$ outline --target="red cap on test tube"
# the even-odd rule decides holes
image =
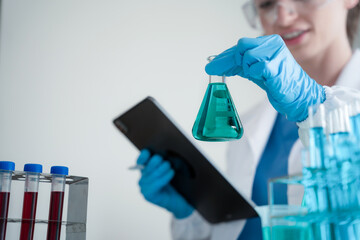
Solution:
[[[59,240],[61,231],[62,215],[64,198],[64,194],[66,179],[66,175],[68,175],[68,168],[63,166],[53,166],[51,169],[52,178],[51,195],[50,201],[49,218],[47,234],[47,240]]]
[[[11,183],[12,177],[12,173],[15,169],[15,164],[14,162],[6,161],[0,161],[0,239],[5,239],[6,233],[7,222],[10,193]]]

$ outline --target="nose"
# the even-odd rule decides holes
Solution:
[[[293,23],[294,20],[298,17],[298,13],[296,7],[293,2],[294,1],[288,1],[284,2],[282,1],[278,1],[277,4],[275,11],[276,16],[275,19],[275,24],[279,25],[280,26],[287,26]]]

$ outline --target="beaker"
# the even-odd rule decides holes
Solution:
[[[307,209],[301,206],[291,205],[266,205],[254,207],[256,211],[261,219],[262,230],[263,240],[287,240],[289,239],[294,240],[314,240],[311,229],[311,224],[307,222],[308,219],[304,216],[307,212]]]
[[[209,75],[209,83],[199,111],[192,129],[192,133],[195,139],[205,141],[226,141],[240,139],[243,134],[243,128],[225,81],[225,76],[219,76]],[[210,61],[215,57],[211,56],[207,59]]]

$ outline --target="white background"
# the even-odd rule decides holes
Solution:
[[[145,201],[139,191],[138,185],[139,173],[126,170],[137,161],[138,152],[112,124],[112,120],[127,109],[148,95],[155,97],[185,131],[190,135],[192,126],[207,86],[207,76],[204,70],[207,56],[217,54],[234,45],[241,36],[255,37],[257,33],[248,27],[241,11],[241,0],[184,0],[180,1],[168,0],[139,0],[135,1],[113,0],[3,0],[1,25],[0,92],[0,160],[15,161],[17,170],[22,170],[24,164],[29,162],[43,164],[45,172],[49,172],[52,165],[67,165],[71,175],[86,176],[90,179],[89,192],[87,239],[170,239],[169,213]],[[260,90],[247,80],[236,77],[228,79],[228,86],[240,116],[264,96]],[[196,143],[210,156],[220,169],[224,168],[225,143]],[[12,197],[11,211],[21,212],[22,187],[14,187]],[[39,204],[39,211],[47,212],[48,206]],[[38,194],[47,200],[48,189]]]
[[[139,174],[126,169],[136,161],[138,151],[113,127],[112,120],[127,109],[148,95],[155,97],[185,131],[189,135],[207,85],[207,76],[204,70],[207,56],[219,53],[235,44],[240,37],[254,37],[259,34],[249,28],[241,12],[242,0],[181,0],[138,0],[134,1],[114,0],[2,0],[0,55],[0,160],[15,161],[17,170],[22,170],[24,163],[42,163],[47,173],[52,165],[67,165],[71,175],[86,176],[90,178],[88,213],[87,239],[170,239],[169,213],[145,201],[139,191],[138,184]],[[264,97],[262,91],[246,80],[235,77],[228,79],[228,86],[240,116]],[[220,169],[224,169],[225,143],[197,143]],[[11,197],[21,203],[22,187],[14,187],[18,190]],[[10,210],[20,212],[21,207],[12,203]],[[39,193],[44,198],[48,198],[48,188]],[[39,204],[39,211],[47,212],[47,206]]]

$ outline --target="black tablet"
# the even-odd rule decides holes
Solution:
[[[216,223],[234,220],[254,217],[258,216],[253,207],[253,203],[245,199],[223,176],[203,155],[179,129],[155,100],[151,97],[147,97],[113,121],[117,128],[140,150],[147,147],[151,152],[162,155],[164,159],[169,161],[175,171],[175,175],[171,183],[176,190],[210,223]]]

